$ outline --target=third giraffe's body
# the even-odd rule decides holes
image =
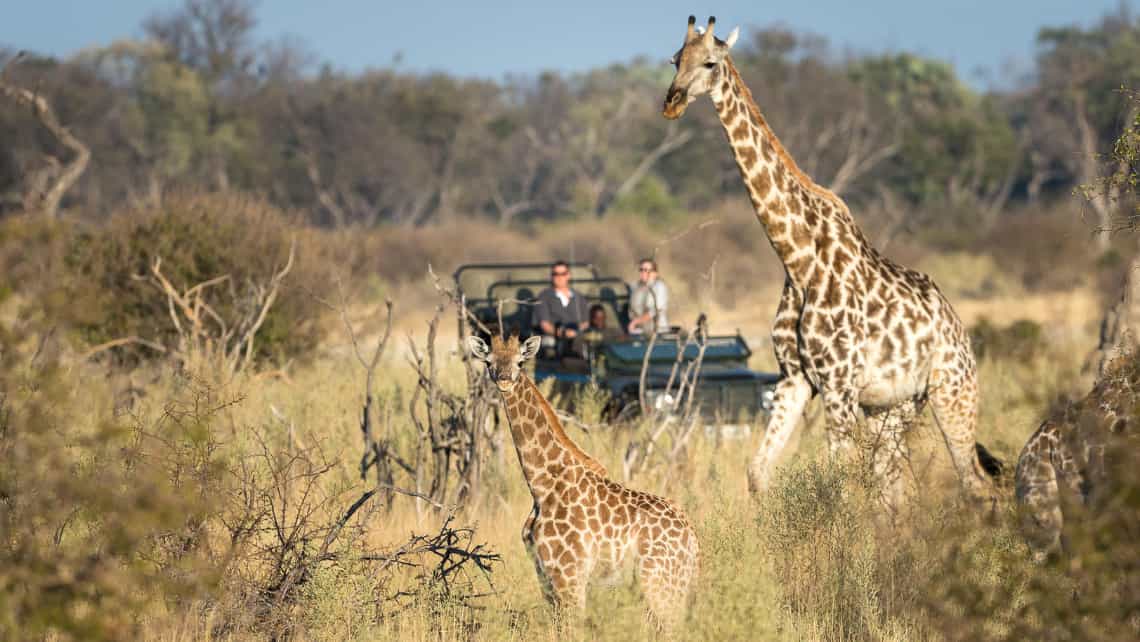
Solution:
[[[523,528],[523,541],[534,562],[547,599],[560,611],[566,608],[580,611],[585,605],[587,584],[593,575],[613,575],[629,562],[636,562],[638,578],[655,625],[670,630],[683,618],[688,594],[697,572],[699,549],[696,534],[683,512],[665,498],[626,488],[608,478],[605,469],[570,440],[550,406],[520,366],[538,350],[538,336],[521,346],[516,336],[504,341],[494,336],[490,349],[477,337],[468,341],[472,355],[488,364],[488,370],[498,386],[524,476],[533,497],[533,508]]]
[[[1113,477],[1132,459],[1135,443],[1136,396],[1140,386],[1140,371],[1134,363],[1135,356],[1127,353],[1110,362],[1092,390],[1082,399],[1067,406],[1064,411],[1044,422],[1027,441],[1019,456],[1015,473],[1015,490],[1029,542],[1039,557],[1062,550],[1062,534],[1065,523],[1093,505],[1095,498],[1112,497],[1120,480]]]
[[[902,463],[907,453],[903,432],[928,401],[964,487],[973,497],[992,498],[992,483],[985,475],[976,452],[975,436],[978,414],[978,387],[975,361],[965,327],[933,281],[925,274],[896,265],[869,244],[840,197],[814,183],[797,166],[770,129],[727,53],[736,32],[725,43],[712,36],[712,20],[705,35],[694,33],[691,19],[686,44],[673,60],[679,69],[665,101],[665,116],[676,119],[698,94],[709,94],[724,129],[755,211],[787,274],[771,337],[782,376],[768,428],[748,472],[754,492],[767,487],[773,463],[798,423],[808,400],[821,393],[828,424],[829,447],[832,452],[848,450],[861,408],[880,437],[874,455],[875,469],[883,477],[886,496],[893,505],[902,491]]]

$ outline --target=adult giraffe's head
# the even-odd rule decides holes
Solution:
[[[690,16],[684,43],[680,50],[673,56],[670,62],[674,65],[676,72],[665,99],[662,114],[669,119],[679,118],[684,112],[690,102],[702,95],[715,91],[725,71],[723,63],[729,51],[739,36],[739,28],[734,28],[723,42],[714,36],[715,17],[709,17],[707,27],[703,31],[695,27],[695,16]]]
[[[480,337],[470,336],[467,340],[467,347],[472,357],[486,364],[488,374],[500,389],[505,392],[511,390],[518,381],[524,363],[536,355],[540,346],[541,337],[536,335],[521,343],[517,335],[513,335],[505,340],[493,335],[490,348]]]

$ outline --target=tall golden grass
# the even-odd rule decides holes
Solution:
[[[103,359],[83,360],[75,336],[49,332],[42,308],[30,317],[34,293],[12,288],[0,298],[0,438],[0,633],[9,639],[60,638],[191,640],[305,639],[492,640],[560,639],[518,533],[531,505],[508,435],[500,426],[488,458],[480,500],[455,517],[502,557],[476,610],[420,588],[418,570],[359,558],[365,552],[390,551],[414,533],[438,531],[444,515],[401,495],[387,512],[377,500],[355,515],[325,561],[312,565],[290,599],[276,604],[266,597],[275,577],[313,549],[351,503],[372,486],[359,479],[359,415],[365,385],[345,334],[331,331],[308,357],[270,375],[253,370],[226,380],[204,362],[190,362],[177,371],[158,361],[127,369]],[[649,465],[628,484],[675,498],[693,519],[702,542],[702,571],[681,638],[717,640],[1075,639],[1125,634],[1132,629],[1108,619],[1099,628],[1068,625],[1074,589],[1072,575],[1055,566],[1036,566],[1017,529],[1011,490],[998,516],[984,520],[963,503],[939,435],[927,417],[912,433],[912,503],[895,526],[878,520],[873,481],[859,462],[827,462],[820,413],[811,407],[767,495],[758,503],[748,495],[745,470],[763,427],[741,441],[719,441],[697,434],[681,466]],[[674,284],[680,319],[708,310],[714,330],[738,328],[754,343],[755,367],[773,367],[766,340],[781,273],[750,217],[730,209],[709,213],[705,227],[655,230],[635,218],[562,225],[525,234],[484,227],[321,235],[309,241],[355,302],[347,315],[367,336],[379,331],[383,296],[397,300],[396,348],[406,332],[422,344],[425,319],[440,300],[425,273],[429,262],[443,275],[464,261],[563,258],[595,261],[605,270],[631,276],[636,259],[657,249],[666,278]],[[983,318],[1000,329],[1021,318],[1038,323],[1040,341],[1014,358],[996,349],[981,361],[982,414],[978,437],[1011,468],[1022,444],[1057,398],[1083,393],[1082,359],[1094,342],[1099,303],[1091,286],[1038,290],[1001,255],[944,254],[899,246],[899,252],[931,271],[971,326]],[[615,585],[592,588],[587,613],[572,634],[577,639],[622,640],[651,638],[631,576]],[[414,429],[406,410],[415,381],[403,349],[390,349],[378,369],[378,394],[387,418],[378,428],[398,449],[412,442]],[[631,429],[601,425],[587,433],[569,424],[574,440],[614,471],[619,471]],[[282,553],[271,528],[243,534],[240,521],[252,505],[277,511],[267,522],[308,520],[300,543]],[[464,382],[453,335],[444,330],[439,340],[445,387],[462,393]],[[583,424],[598,426],[596,393],[578,392]],[[1088,617],[1101,618],[1114,607],[1104,592]],[[5,239],[33,237],[27,228],[7,228]],[[17,250],[7,245],[0,258],[15,266]],[[283,470],[296,476],[288,484],[274,483]]]

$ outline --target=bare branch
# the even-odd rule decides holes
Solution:
[[[141,345],[161,353],[169,352],[166,347],[156,342],[140,338],[141,337],[131,336],[111,340],[97,345],[89,349],[80,356],[80,360],[85,361],[102,352],[121,346],[135,344]]]
[[[618,199],[627,194],[640,183],[645,176],[660,159],[684,145],[692,138],[692,132],[688,130],[679,130],[678,121],[671,121],[667,127],[665,135],[656,147],[646,154],[637,166],[615,191],[610,202]]]
[[[73,158],[56,173],[61,161],[52,157],[54,164],[49,170],[49,174],[56,174],[50,186],[43,185],[41,194],[36,194],[34,189],[28,189],[25,195],[25,206],[29,209],[38,209],[49,217],[55,217],[63,197],[85,171],[91,158],[91,152],[87,146],[59,123],[53,110],[44,97],[31,91],[10,85],[0,80],[0,94],[19,104],[30,108],[42,126],[51,133],[60,144],[72,152]],[[48,176],[42,173],[40,182],[46,183]]]
[[[237,352],[240,354],[244,345],[244,355],[241,360],[241,365],[239,369],[244,369],[249,363],[252,357],[256,334],[265,320],[269,310],[277,298],[281,282],[293,267],[295,257],[296,239],[291,240],[288,258],[284,267],[270,279],[268,294],[263,299],[256,319],[236,345]]]

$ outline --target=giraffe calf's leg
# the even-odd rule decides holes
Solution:
[[[764,436],[748,470],[749,489],[755,495],[766,491],[770,478],[772,465],[785,446],[791,434],[799,423],[805,407],[812,395],[812,388],[802,373],[786,376],[778,383],[775,393],[774,406]]]
[[[542,593],[545,599],[550,603],[554,603],[555,597],[552,585],[536,546],[534,527],[539,511],[537,504],[532,510],[523,526],[522,533],[522,539],[527,552],[535,566]]]
[[[665,542],[658,542],[651,546],[647,554],[640,559],[638,570],[639,580],[647,602],[649,623],[658,631],[670,635],[676,632],[684,620],[690,591],[697,575],[698,565],[695,534],[690,530],[683,537],[688,540],[680,549]]]
[[[556,627],[562,629],[573,626],[585,612],[588,578],[588,573],[581,562],[562,565],[553,562],[544,564],[551,589],[549,598]]]

